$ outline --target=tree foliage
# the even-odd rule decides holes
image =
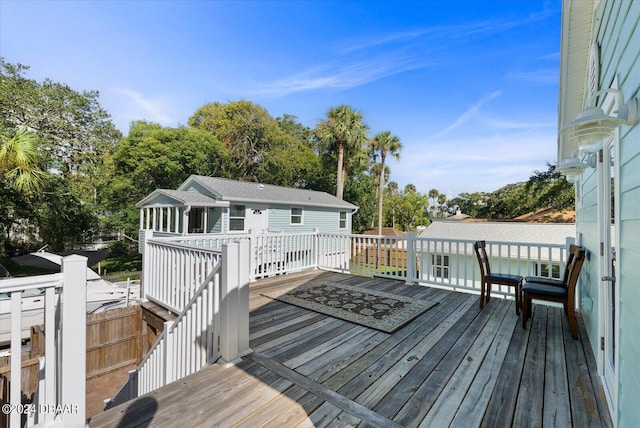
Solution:
[[[363,121],[362,114],[347,105],[342,105],[328,109],[327,118],[319,123],[314,130],[314,134],[321,146],[321,153],[328,158],[336,159],[336,197],[343,199],[343,192],[345,180],[350,170],[358,170],[362,168],[365,157],[363,149],[367,139],[368,127]]]
[[[384,194],[385,176],[388,172],[388,168],[385,164],[387,156],[388,155],[396,159],[399,159],[402,146],[398,137],[390,134],[390,131],[384,131],[375,135],[373,139],[369,141],[368,146],[369,155],[374,162],[380,157],[380,165],[378,169],[378,223],[378,234],[382,234],[383,220],[383,204]]]
[[[274,118],[262,107],[246,100],[225,103],[213,102],[198,108],[185,126],[173,128],[143,121],[133,122],[125,139],[114,127],[107,112],[99,104],[97,91],[74,91],[67,85],[46,80],[39,82],[24,77],[28,66],[10,64],[0,58],[0,199],[0,223],[5,239],[18,236],[46,243],[57,249],[103,231],[119,230],[133,235],[138,227],[139,213],[134,205],[157,188],[175,189],[191,174],[209,175],[331,192],[360,207],[353,219],[353,231],[357,233],[373,227],[377,210],[378,226],[389,225],[405,230],[414,230],[429,223],[431,217],[444,217],[447,211],[457,208],[473,217],[510,218],[545,207],[566,208],[573,206],[573,188],[550,164],[546,171],[536,171],[527,182],[510,184],[490,193],[464,193],[449,201],[436,188],[422,195],[412,183],[399,190],[397,183],[389,182],[388,156],[397,157],[401,147],[398,138],[386,131],[373,137],[365,151],[369,131],[361,113],[347,105],[332,107],[314,129],[301,125],[295,116],[287,114]]]
[[[547,164],[547,171],[535,171],[527,182],[509,184],[491,193],[481,192],[463,193],[450,201],[448,205],[452,208],[457,207],[464,213],[476,218],[503,219],[510,219],[545,208],[552,208],[557,210],[572,209],[575,205],[575,197],[573,185],[563,178],[555,169],[554,165]]]

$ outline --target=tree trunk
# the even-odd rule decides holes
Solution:
[[[382,235],[382,227],[383,205],[383,200],[384,178],[384,157],[382,160],[379,180],[378,203],[378,235]]]
[[[344,164],[344,145],[339,143],[338,150],[338,155],[337,176],[336,193],[336,197],[342,200],[343,198],[344,176],[343,166]]]

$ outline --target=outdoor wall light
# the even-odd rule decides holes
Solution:
[[[567,180],[574,180],[587,169],[596,167],[597,157],[595,154],[590,154],[585,157],[583,161],[578,158],[575,150],[571,156],[562,160],[558,166],[557,170],[567,178]]]
[[[570,142],[577,142],[578,146],[583,153],[593,153],[598,151],[601,147],[602,141],[612,136],[616,128],[622,125],[634,125],[637,119],[638,102],[637,98],[631,99],[628,103],[624,103],[623,95],[619,90],[610,88],[596,92],[592,97],[589,104],[592,106],[585,109],[577,115],[577,118],[562,128],[561,132],[565,134]],[[618,109],[614,116],[610,116],[605,113],[602,108],[595,106],[595,101],[598,96],[606,93],[611,93],[615,95],[617,100]]]

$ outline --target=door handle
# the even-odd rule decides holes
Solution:
[[[615,277],[609,276],[604,276],[600,279],[603,281],[615,282],[613,281],[615,281]]]

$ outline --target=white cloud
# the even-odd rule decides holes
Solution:
[[[145,120],[165,126],[177,126],[178,120],[169,113],[170,108],[170,104],[165,98],[149,98],[135,90],[123,88],[115,88],[108,92],[104,98],[109,111],[111,112],[114,122],[118,129],[126,133],[132,121]]]

